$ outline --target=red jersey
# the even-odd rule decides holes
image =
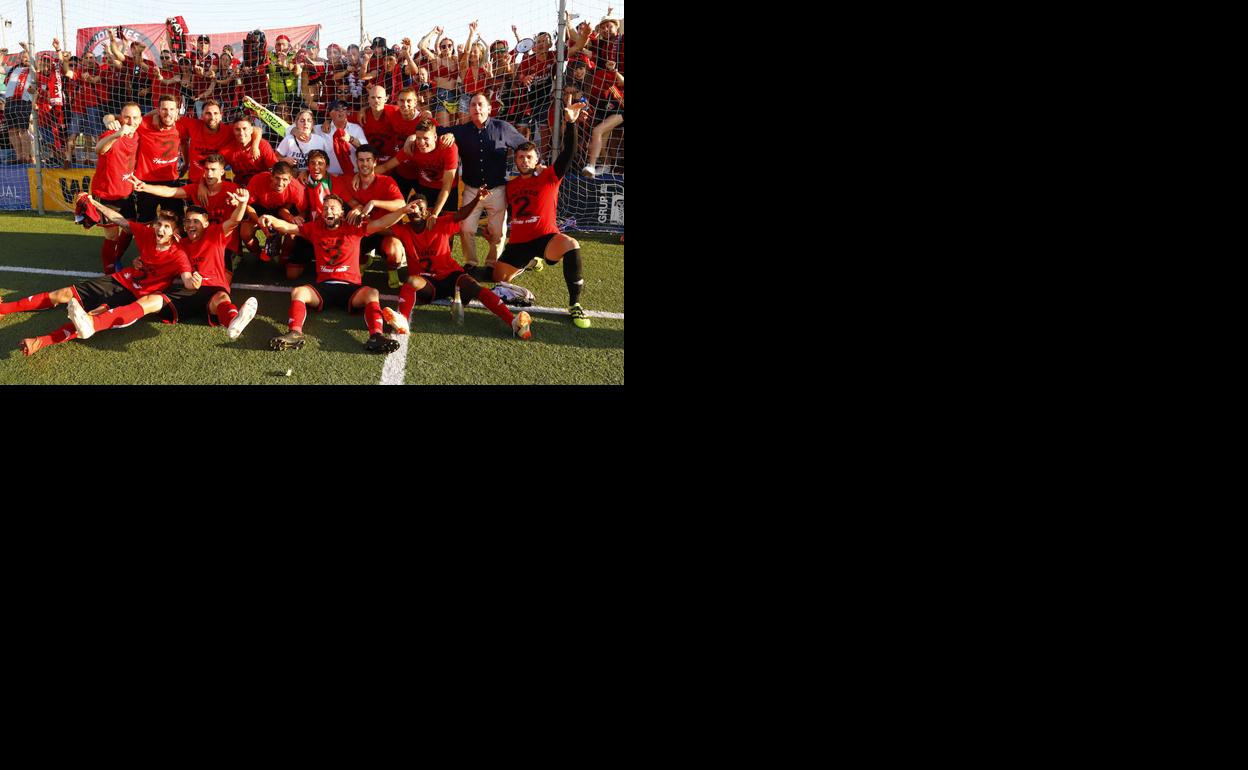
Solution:
[[[450,237],[460,232],[460,222],[455,222],[453,216],[447,215],[439,217],[436,227],[430,230],[426,227],[422,232],[417,232],[408,224],[396,224],[392,229],[393,233],[402,243],[409,262],[409,273],[430,276],[437,282],[463,269],[452,257]]]
[[[398,107],[387,103],[383,108],[383,113],[380,118],[375,118],[371,108],[366,108],[360,125],[368,139],[368,143],[377,149],[378,161],[391,157],[395,138],[392,124],[395,116],[401,117]]]
[[[180,154],[180,137],[176,124],[165,131],[152,128],[151,119],[145,117],[141,122],[137,133],[139,141],[139,149],[135,166],[135,175],[143,181],[162,183],[178,179],[178,161]]]
[[[514,244],[522,244],[542,236],[560,232],[556,226],[556,206],[561,179],[555,174],[553,167],[548,166],[537,176],[517,177],[507,182],[506,195],[512,218],[508,242]]]
[[[344,221],[332,230],[326,227],[320,218],[299,227],[299,235],[312,243],[315,253],[317,283],[332,280],[358,285],[363,282],[359,263],[360,243],[366,234],[366,224],[351,226]]]
[[[240,184],[248,184],[256,174],[269,170],[280,160],[276,155],[270,143],[266,140],[261,140],[259,145],[260,159],[253,160],[249,146],[240,148],[234,141],[223,153],[234,175],[234,179]]]
[[[235,205],[228,203],[227,194],[239,190],[239,185],[224,179],[221,183],[221,189],[215,194],[209,195],[207,205],[199,199],[197,193],[200,183],[192,183],[182,186],[187,195],[186,205],[197,205],[206,209],[210,223],[222,223],[232,215]],[[240,228],[235,228],[228,238],[226,247],[235,251],[240,251]]]
[[[156,251],[156,233],[153,227],[130,221],[129,225],[140,254],[143,268],[139,270],[132,265],[119,272],[115,272],[111,276],[128,289],[138,298],[163,291],[171,285],[173,278],[185,273],[192,272],[190,262],[185,252],[179,244],[175,242],[165,251]]]
[[[292,179],[286,189],[280,193],[273,190],[271,186],[272,172],[263,172],[252,177],[247,186],[251,197],[250,205],[262,207],[272,210],[287,206],[297,213],[306,211],[307,204],[305,187],[296,179]]]
[[[140,141],[135,134],[116,139],[106,152],[98,156],[96,170],[91,181],[91,192],[96,199],[104,201],[128,198],[134,190],[133,184],[121,178],[133,171]],[[102,135],[101,139],[114,135],[118,131],[107,131]]]
[[[211,223],[197,241],[192,241],[188,238],[184,238],[180,242],[194,271],[198,272],[203,278],[202,286],[214,287],[228,290],[230,285],[230,276],[225,265],[224,256],[227,245],[227,237],[221,224]]]
[[[440,142],[433,151],[428,153],[409,153],[399,150],[394,157],[400,161],[395,171],[405,179],[417,181],[422,187],[439,190],[442,188],[443,176],[446,171],[454,171],[458,165],[458,152],[457,145],[442,147]],[[435,201],[430,200],[430,205]]]
[[[333,178],[332,191],[348,203],[348,213],[350,208],[358,205],[362,206],[373,200],[386,201],[403,200],[404,196],[396,183],[388,175],[375,175],[372,184],[367,187],[356,190],[352,189],[353,174],[343,174]],[[391,212],[375,207],[370,215],[370,219],[378,219],[385,216]]]
[[[393,142],[391,147],[387,148],[385,155],[393,157],[405,142],[408,136],[414,133],[416,126],[422,121],[419,109],[415,118],[408,120],[403,117],[401,111],[396,109],[394,113],[390,115],[390,125]]]
[[[202,160],[208,155],[215,153],[224,153],[224,149],[234,142],[233,130],[222,121],[215,133],[209,131],[204,121],[189,114],[178,119],[176,123],[180,139],[188,141],[189,166],[187,174],[189,180],[196,182],[203,176]]]

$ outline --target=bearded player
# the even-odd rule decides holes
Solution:
[[[18,345],[24,355],[29,356],[46,346],[57,344],[79,337],[82,329],[84,339],[98,331],[129,326],[146,314],[159,311],[166,300],[162,292],[170,286],[174,277],[181,277],[185,286],[198,285],[186,253],[173,238],[179,219],[168,211],[159,211],[152,226],[126,220],[120,213],[92,199],[97,209],[113,224],[132,233],[140,253],[130,266],[109,276],[81,281],[53,292],[39,293],[15,302],[0,304],[0,314],[48,309],[68,303],[71,322],[48,335],[25,339]],[[96,308],[91,314],[84,312],[84,307]]]
[[[329,195],[324,202],[321,217],[298,226],[271,215],[261,217],[261,226],[288,235],[297,235],[311,242],[315,252],[316,284],[295,287],[291,296],[289,332],[272,339],[269,346],[276,351],[301,348],[306,343],[303,331],[309,305],[319,312],[328,307],[341,307],[352,313],[363,311],[370,336],[364,347],[368,352],[389,353],[399,348],[399,341],[382,334],[383,320],[379,292],[374,288],[363,286],[360,265],[360,243],[365,237],[394,225],[409,211],[403,208],[377,219],[363,220],[356,225],[345,222],[345,202],[337,195]]]
[[[494,281],[510,281],[534,259],[543,259],[550,265],[562,262],[569,298],[569,314],[577,328],[589,328],[592,324],[578,301],[584,282],[582,275],[582,261],[578,241],[559,232],[556,222],[556,210],[559,187],[571,164],[577,148],[576,122],[584,105],[580,103],[564,107],[566,122],[562,150],[553,167],[539,166],[537,148],[531,141],[516,148],[514,158],[520,176],[507,182],[506,190],[507,204],[511,211],[511,229],[505,250],[494,267]]]
[[[475,281],[451,256],[450,237],[459,232],[460,224],[488,197],[488,189],[482,189],[472,204],[465,206],[453,216],[431,217],[425,195],[416,193],[407,210],[412,214],[412,224],[395,224],[391,230],[402,245],[408,260],[409,280],[402,286],[397,314],[388,307],[383,309],[383,317],[400,334],[410,333],[409,319],[414,305],[431,304],[438,296],[451,297],[457,288],[465,303],[475,298],[511,327],[517,337],[526,340],[531,338],[531,318],[525,310],[513,315],[498,296]]]

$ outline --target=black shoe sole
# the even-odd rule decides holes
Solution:
[[[275,341],[270,341],[270,346],[271,350],[280,351],[291,349],[301,349],[304,345],[304,341],[300,341],[295,343],[291,343]]]

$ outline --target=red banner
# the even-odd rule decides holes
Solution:
[[[130,42],[139,42],[145,46],[144,58],[156,62],[159,50],[169,48],[167,27],[164,23],[120,25],[127,49]],[[268,51],[274,51],[278,35],[285,35],[291,40],[292,50],[297,50],[310,39],[319,45],[320,24],[281,28],[261,28],[265,34]],[[191,32],[187,34],[187,50],[197,50],[196,41],[200,34],[208,34],[211,42],[210,48],[212,53],[219,54],[224,45],[232,45],[235,58],[242,59],[242,43],[250,30],[238,32]],[[88,51],[94,56],[102,55],[108,43],[108,30],[113,29],[116,34],[117,26],[107,27],[81,28],[77,30],[76,49],[80,55]]]

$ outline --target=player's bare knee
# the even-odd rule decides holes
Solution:
[[[379,290],[369,287],[362,293],[363,300],[366,304],[370,303],[379,302],[380,298]]]
[[[309,288],[300,286],[302,287],[296,287],[292,292],[292,299],[296,301],[307,303],[312,301],[314,296],[313,292]]]

